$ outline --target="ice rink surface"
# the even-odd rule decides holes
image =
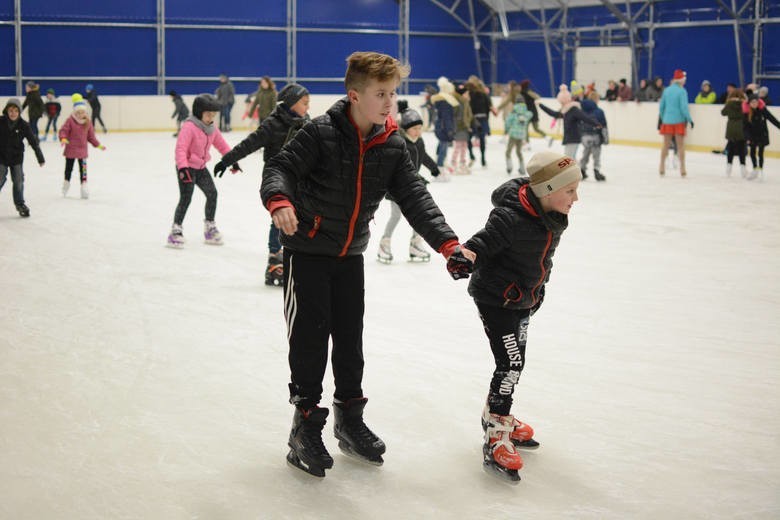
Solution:
[[[364,465],[340,454],[328,422],[324,438],[336,464],[321,481],[285,465],[286,445],[293,409],[287,402],[288,367],[281,290],[263,285],[269,215],[259,205],[260,154],[241,160],[244,173],[219,178],[218,223],[226,243],[220,248],[202,242],[203,197],[197,189],[184,224],[185,249],[163,248],[178,197],[173,161],[174,140],[168,133],[98,134],[108,150],[89,149],[90,200],[79,200],[76,182],[65,199],[60,192],[64,159],[57,143],[41,143],[48,163],[39,169],[29,148],[26,154],[26,199],[33,216],[21,220],[12,205],[10,178],[0,197],[0,519],[419,519],[423,518],[662,519],[721,518],[767,519],[780,517],[780,208],[780,159],[767,159],[764,183],[724,177],[724,156],[688,152],[688,179],[672,171],[658,178],[658,150],[608,145],[602,155],[607,183],[584,182],[557,252],[544,306],[530,321],[526,368],[515,393],[515,415],[534,426],[541,449],[525,453],[520,485],[509,486],[482,472],[480,415],[493,367],[492,356],[465,281],[451,281],[438,255],[427,265],[405,261],[410,229],[403,220],[393,238],[396,261],[390,266],[375,262],[377,244],[390,210],[384,204],[377,214],[366,259],[365,382],[367,423],[388,445],[383,468]],[[490,210],[490,192],[507,178],[499,135],[489,138],[488,168],[428,186],[462,241],[481,228]],[[329,406],[334,385],[328,371],[323,404]],[[239,143],[246,131],[226,135],[231,145]],[[429,154],[436,150],[433,134],[425,134]],[[536,138],[535,151],[547,145]]]

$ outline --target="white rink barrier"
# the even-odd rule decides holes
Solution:
[[[174,106],[169,96],[107,96],[100,96],[102,108],[101,117],[110,131],[173,131],[176,125],[171,116],[174,110]],[[600,101],[599,106],[604,110],[608,123],[611,143],[639,146],[660,146],[661,139],[657,132],[658,102],[612,102]],[[723,105],[702,105],[690,104],[689,108],[695,124],[693,129],[688,129],[686,148],[703,151],[714,149],[722,149],[725,145],[726,118],[720,114]],[[341,95],[311,95],[310,113],[312,117],[323,114]],[[245,129],[249,127],[249,121],[242,118],[246,109],[244,102],[246,93],[236,95],[237,100],[231,114],[234,129]],[[780,157],[780,130],[769,124],[770,144],[767,148],[771,156]],[[419,111],[426,121],[427,113],[419,107],[423,104],[423,96],[399,96],[408,101],[410,107]],[[59,123],[71,114],[72,104],[68,95],[60,98],[63,108]],[[491,130],[495,133],[503,133],[503,121],[501,117],[491,116]],[[551,118],[540,110],[540,128],[546,132],[550,130]],[[543,98],[540,102],[553,109],[559,109],[559,103],[553,98]],[[770,111],[780,120],[780,107],[770,107]],[[184,101],[190,107],[195,96],[185,94]],[[561,128],[560,123],[552,131],[553,135],[560,136]],[[39,130],[46,125],[46,115],[39,123]],[[0,102],[4,106],[9,97],[1,97]],[[494,96],[494,106],[498,106],[500,99]],[[26,109],[22,115],[27,120]]]

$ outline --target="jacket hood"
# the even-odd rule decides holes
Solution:
[[[530,188],[530,180],[526,178],[517,178],[508,181],[496,188],[492,194],[491,201],[494,207],[506,207],[529,216],[539,218],[544,226],[553,233],[562,233],[568,225],[568,216],[554,211],[550,212],[544,211],[539,200]]]
[[[15,106],[19,111],[21,116],[22,107],[22,103],[16,98],[10,98],[6,103],[6,104],[3,110],[3,114],[7,115],[7,109],[11,106]]]
[[[570,110],[575,107],[577,108],[581,108],[581,106],[580,102],[576,101],[570,101],[572,102],[568,103],[561,108],[560,112],[563,114],[567,113]]]
[[[585,113],[590,114],[594,112],[597,108],[597,104],[593,101],[589,99],[584,99],[581,103],[582,109]]]
[[[458,100],[451,94],[443,92],[439,92],[430,98],[431,103],[435,103],[439,101],[445,101],[453,107],[457,107],[459,104]]]

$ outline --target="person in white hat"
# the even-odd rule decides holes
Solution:
[[[515,178],[501,185],[492,194],[493,209],[484,227],[463,245],[477,255],[468,291],[474,299],[496,363],[482,415],[482,424],[485,431],[483,451],[485,469],[508,481],[520,480],[517,471],[524,465],[517,448],[536,448],[540,444],[533,439],[534,429],[511,416],[512,396],[524,365],[529,319],[541,306],[552,266],[552,257],[568,222],[568,214],[578,197],[577,191],[582,175],[579,165],[570,157],[547,150],[536,153],[527,164],[528,178]]]

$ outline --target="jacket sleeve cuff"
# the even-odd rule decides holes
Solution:
[[[267,204],[267,208],[270,214],[273,214],[275,211],[284,207],[294,208],[291,202],[283,196],[278,195],[271,198]]]
[[[446,260],[453,254],[456,248],[460,246],[459,242],[455,238],[444,243],[437,251],[444,256]]]

